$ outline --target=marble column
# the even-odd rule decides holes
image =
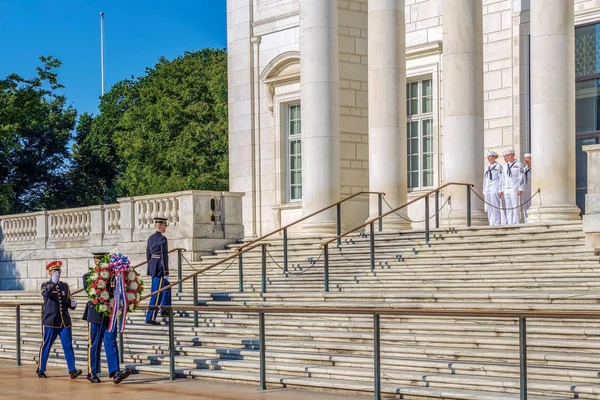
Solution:
[[[578,220],[580,209],[576,206],[575,193],[575,73],[574,38],[574,1],[554,0],[532,1],[531,8],[531,133],[532,173],[532,193],[540,188],[540,195],[533,199],[528,214],[528,223],[543,223],[555,221]]]
[[[339,73],[338,50],[338,22],[337,1],[311,0],[302,0],[300,25],[301,33],[301,96],[302,118],[302,155],[303,215],[307,215],[338,201],[340,197],[340,153],[339,130]],[[336,211],[335,207],[306,221],[303,230],[307,233],[336,233]]]
[[[406,83],[405,28],[405,0],[369,0],[368,5],[368,93],[369,115],[369,187],[371,191],[385,192],[386,201],[394,208],[407,202]],[[385,219],[383,225],[385,230],[402,230],[412,228],[405,208],[397,213],[403,217],[393,214]],[[370,218],[378,216],[378,196],[372,195],[369,202]],[[389,207],[384,204],[383,212],[389,211]]]
[[[475,190],[480,191],[484,165],[483,72],[483,49],[482,0],[444,0],[442,4],[443,10],[443,51],[442,55],[443,117],[443,138],[442,142],[443,160],[443,182],[471,183],[475,185]],[[444,219],[444,224],[454,226],[466,224],[467,212],[467,192],[465,186],[450,186],[444,190],[444,197],[451,196],[451,208],[449,213],[442,212]],[[476,196],[471,195],[472,225],[482,225],[488,223],[483,204]]]

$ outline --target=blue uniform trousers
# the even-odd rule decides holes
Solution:
[[[47,362],[51,348],[57,336],[59,336],[69,371],[70,372],[76,369],[74,352],[72,344],[72,331],[71,327],[59,328],[55,328],[44,326],[42,327],[43,333],[42,342],[40,349],[38,367],[39,371],[45,371],[46,369]]]
[[[117,331],[113,332],[107,331],[107,327],[101,324],[92,323],[88,323],[88,373],[95,374],[100,373],[101,367],[101,357],[102,341],[104,344],[106,359],[110,375],[119,370],[119,360],[117,338],[118,334]]]
[[[151,296],[149,304],[150,306],[154,306],[158,305],[163,306],[171,306],[171,291],[169,288],[168,290],[161,292],[157,295],[156,294]],[[152,277],[151,292],[154,292],[160,288],[167,286],[170,283],[163,277]],[[148,310],[146,316],[146,321],[154,321],[159,311],[157,310]]]

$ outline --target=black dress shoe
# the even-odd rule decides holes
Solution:
[[[114,384],[118,384],[130,376],[131,372],[131,370],[127,368],[123,371],[116,371],[114,375],[113,380]]]
[[[146,321],[146,324],[153,325],[161,325],[161,323],[157,321]]]
[[[76,369],[69,372],[71,379],[75,379],[82,374],[82,370],[78,369]]]
[[[87,379],[92,383],[100,383],[101,381],[97,374],[88,374]]]
[[[36,373],[39,378],[47,378],[47,377],[44,371],[40,371],[39,369],[36,369]]]

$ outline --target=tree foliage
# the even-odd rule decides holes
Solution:
[[[183,56],[171,61],[161,58],[156,66],[146,71],[146,75],[136,80],[123,83],[120,89],[126,91],[125,99],[115,105],[125,104],[122,116],[115,126],[114,141],[121,173],[118,178],[119,192],[131,195],[140,195],[189,189],[212,190],[226,190],[228,186],[227,89],[227,60],[225,50],[204,49],[196,52],[186,52]]]
[[[59,83],[56,71],[62,63],[51,56],[49,57],[40,57],[41,65],[36,68],[36,77],[27,79],[13,73],[0,81],[0,167],[0,213],[16,213],[61,207],[67,202],[61,194],[67,189],[67,183],[63,178],[69,155],[68,143],[77,117],[77,111],[66,104],[66,97],[58,92],[64,87]]]

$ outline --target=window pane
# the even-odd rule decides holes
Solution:
[[[293,200],[298,200],[302,199],[302,190],[301,186],[292,186],[290,189],[290,199]]]
[[[577,77],[595,74],[600,72],[600,24],[585,26],[575,29],[575,73]]]
[[[290,120],[295,120],[299,119],[299,105],[292,105],[289,107],[290,111],[290,117],[289,115]]]
[[[423,174],[423,181],[422,186],[427,187],[433,186],[433,172],[431,171],[424,171]]]
[[[419,161],[417,156],[413,156],[410,160],[410,168],[408,168],[412,171],[416,171],[418,174],[419,166]]]
[[[418,106],[418,98],[416,98],[410,100],[410,105],[408,108],[410,111],[408,115],[414,115],[418,114],[419,111]]]
[[[290,162],[290,170],[301,170],[301,156],[292,156]]]
[[[410,177],[411,183],[411,188],[418,188],[419,184],[419,172],[417,171],[415,172],[411,172],[411,179]]]
[[[425,119],[423,120],[422,121],[422,133],[425,137],[426,136],[432,135],[432,123],[433,123],[432,119]]]
[[[296,139],[297,140],[291,140],[290,143],[290,155],[294,155],[301,154],[301,141]]]
[[[410,98],[418,98],[418,82],[413,82],[411,83],[410,84],[410,89],[409,94]]]
[[[422,96],[425,97],[431,97],[432,95],[432,81],[430,80],[426,80],[422,81]]]
[[[302,183],[302,179],[301,172],[299,171],[294,171],[292,172],[291,173],[291,184],[294,185],[299,185]]]
[[[410,146],[410,154],[418,154],[419,152],[419,143],[418,138],[414,138],[416,139],[411,139]]]
[[[433,169],[433,154],[424,154],[422,158],[423,161],[422,166],[424,170],[429,170]]]
[[[424,136],[422,142],[422,151],[425,153],[429,153],[433,152],[433,137],[431,136]]]
[[[433,102],[432,98],[423,98],[422,101],[422,113],[428,113],[432,112]]]
[[[410,128],[410,135],[406,137],[414,138],[418,138],[419,134],[419,121],[409,122]]]
[[[576,82],[576,132],[578,133],[595,131],[600,130],[600,79],[592,79],[590,80]]]

